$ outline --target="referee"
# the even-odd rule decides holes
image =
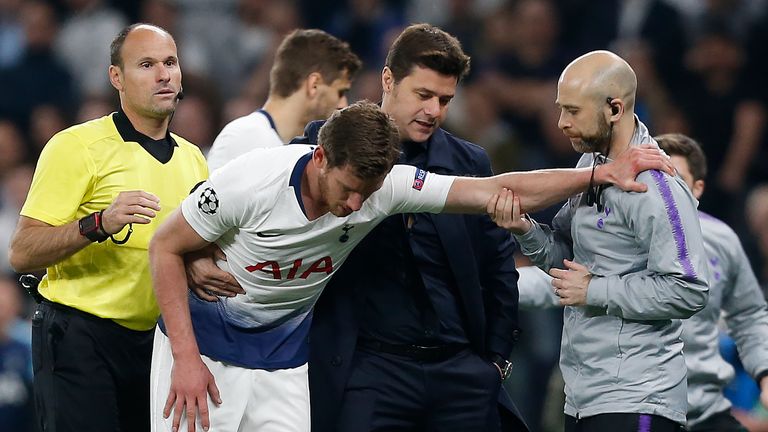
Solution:
[[[167,31],[154,25],[134,24],[122,30],[112,42],[109,80],[120,96],[121,109],[116,113],[65,129],[54,136],[43,150],[11,245],[10,263],[19,272],[47,269],[39,288],[42,299],[34,315],[32,339],[35,395],[39,429],[44,432],[91,431],[149,431],[149,378],[153,331],[159,312],[152,290],[147,255],[148,243],[159,223],[179,204],[195,184],[208,176],[204,157],[196,146],[168,131],[168,126],[181,94],[181,73],[174,39]]]

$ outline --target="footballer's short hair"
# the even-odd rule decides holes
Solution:
[[[400,141],[397,127],[392,119],[376,105],[367,101],[360,101],[333,113],[319,131],[318,144],[323,147],[328,163],[329,168],[349,166],[360,179],[378,179],[386,175],[398,159],[400,154]]]
[[[385,64],[392,72],[396,84],[410,74],[415,66],[419,66],[433,70],[443,75],[456,77],[458,82],[470,72],[470,57],[465,54],[458,39],[438,27],[428,24],[415,24],[405,28],[392,45],[387,55]]]
[[[298,29],[289,34],[281,43],[277,50],[272,68],[270,72],[270,93],[284,98],[289,96],[299,89],[302,83],[312,72],[319,72],[325,83],[330,84],[346,72],[350,81],[362,66],[361,60],[351,51],[349,44],[321,30],[313,29]]]
[[[687,162],[694,181],[700,180],[704,180],[707,174],[707,162],[706,157],[700,145],[693,139],[683,134],[675,133],[658,135],[654,138],[662,149],[670,156],[678,155],[685,158]]]

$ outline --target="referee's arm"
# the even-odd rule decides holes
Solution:
[[[54,226],[43,221],[22,215],[19,220],[9,251],[9,261],[14,270],[21,273],[44,269],[62,261],[89,245],[92,241],[80,234],[78,220],[58,226]],[[110,205],[101,214],[99,229],[107,235],[114,234],[122,230],[128,223],[148,224],[160,209],[159,200],[155,195],[142,191],[126,191],[120,193]]]
[[[12,268],[19,273],[25,273],[44,269],[61,261],[89,245],[91,241],[79,233],[78,220],[61,226],[53,226],[42,221],[24,216],[20,216],[9,250],[9,261]]]

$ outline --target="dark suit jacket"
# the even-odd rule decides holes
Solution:
[[[467,327],[465,331],[473,349],[483,357],[495,352],[508,358],[518,335],[517,320],[518,303],[517,276],[512,256],[513,244],[509,234],[495,225],[486,215],[459,215],[443,214],[432,217],[460,292],[459,303],[465,314]],[[342,267],[336,273],[316,304],[310,338],[310,352],[309,375],[312,412],[312,429],[316,432],[332,432],[339,411],[358,335],[358,323],[366,317],[357,316],[362,304],[360,293],[369,277],[377,271],[374,266],[377,261],[388,259],[376,249],[376,242],[388,240],[378,235],[375,228],[353,252]],[[427,170],[435,173],[471,176],[488,176],[492,174],[488,157],[482,148],[457,138],[439,128],[431,137],[427,146]],[[502,386],[499,399],[503,430],[518,431],[527,429],[511,399]],[[291,142],[315,144],[320,122],[312,122],[306,129],[305,136]]]

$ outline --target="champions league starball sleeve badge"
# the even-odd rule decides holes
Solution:
[[[219,201],[216,193],[213,188],[207,187],[200,195],[198,199],[198,207],[202,212],[206,214],[211,215],[215,214],[219,208]]]

